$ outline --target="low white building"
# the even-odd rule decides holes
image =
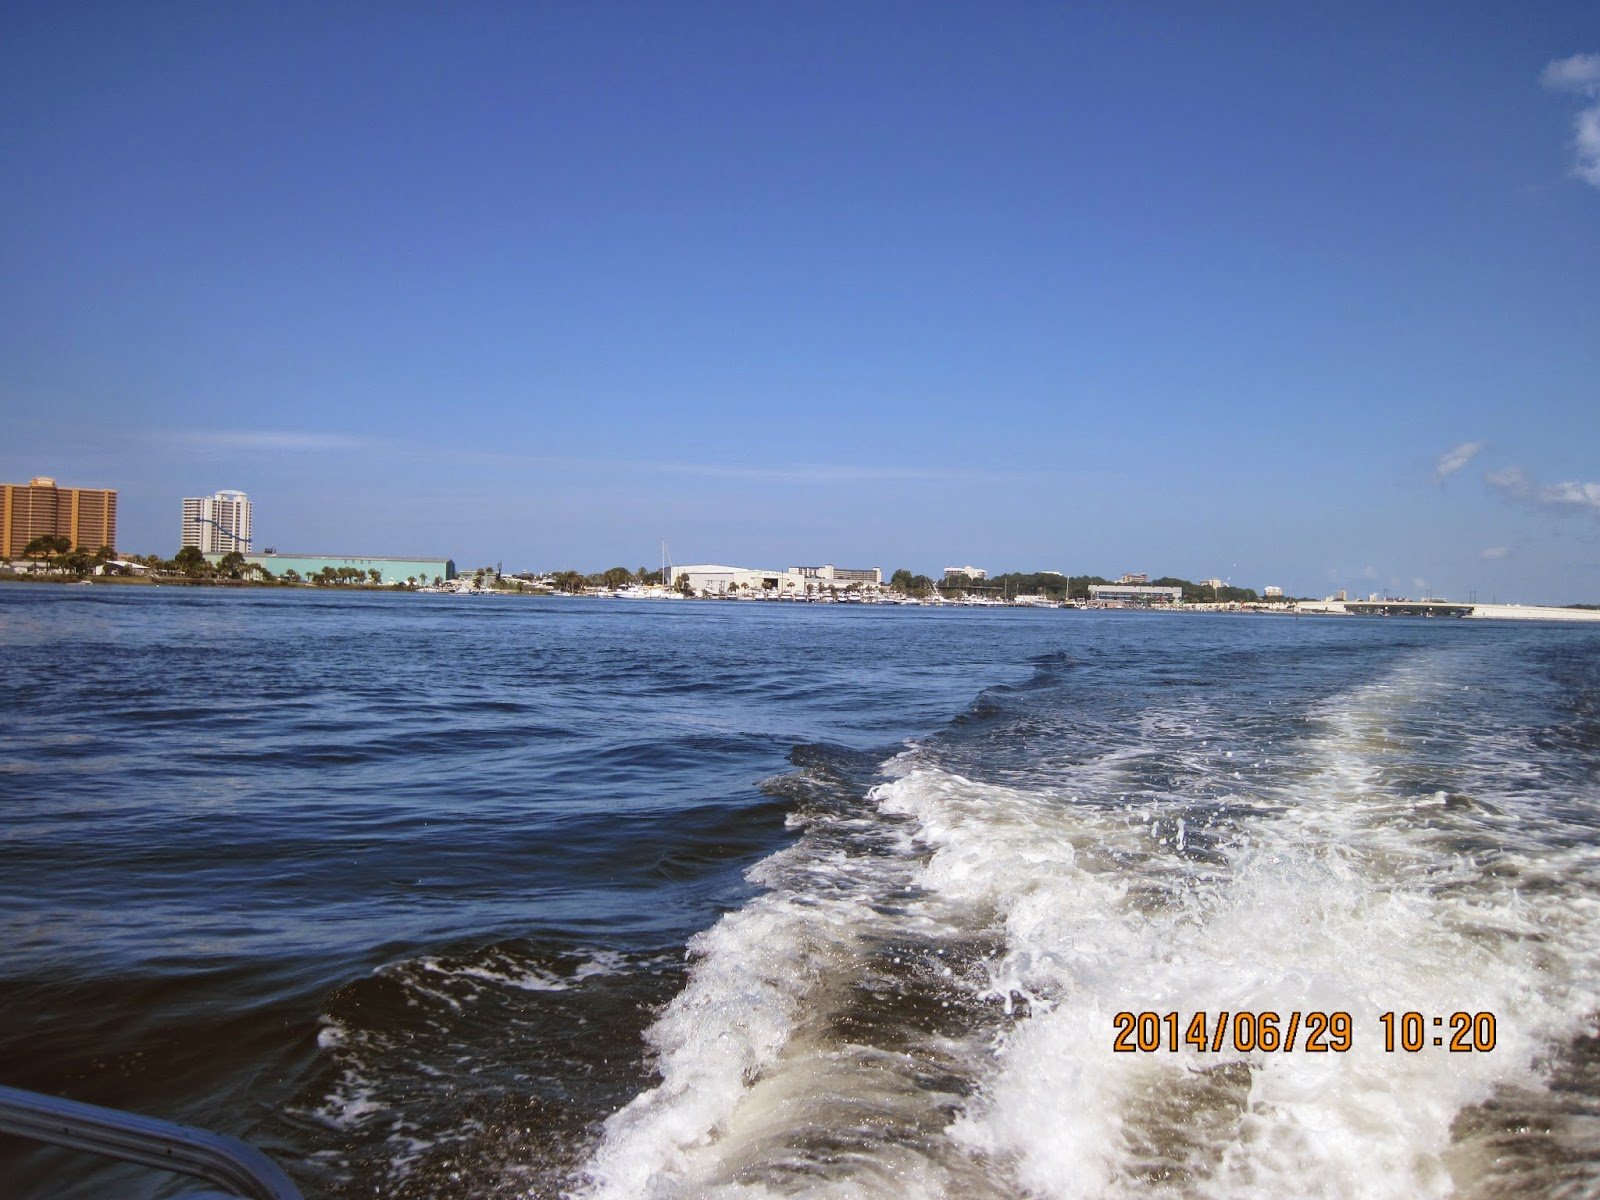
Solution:
[[[1182,602],[1182,588],[1156,585],[1120,584],[1090,585],[1088,590],[1090,602],[1142,605],[1176,605]]]
[[[841,591],[853,587],[876,589],[882,582],[881,568],[841,568],[830,565],[819,567],[790,567],[783,571],[756,569],[716,564],[677,565],[671,567],[671,586],[679,591],[685,587],[694,595],[764,594],[782,596],[801,597],[831,590]]]
[[[954,575],[962,575],[973,580],[983,580],[987,578],[987,569],[970,566],[946,566],[943,572],[943,577],[947,579]]]
[[[829,583],[840,584],[858,583],[882,585],[882,568],[849,568],[826,565],[818,567],[789,567],[787,573],[792,575],[797,574],[803,578]]]
[[[694,594],[726,594],[754,584],[759,587],[768,573],[728,565],[710,564],[672,565],[670,585],[676,589],[686,589]]]

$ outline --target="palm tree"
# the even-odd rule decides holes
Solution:
[[[198,576],[211,566],[196,546],[184,546],[173,556],[172,563],[175,569],[191,576]]]
[[[51,559],[68,552],[72,549],[72,539],[63,535],[45,534],[34,538],[25,545],[22,556],[29,558],[41,558]]]

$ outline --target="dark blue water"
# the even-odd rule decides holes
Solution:
[[[204,1124],[255,1139],[313,1195],[439,1196],[1579,1195],[1600,1181],[1594,983],[1600,973],[1600,629],[1479,623],[490,598],[16,586],[0,589],[0,654],[8,687],[0,774],[0,1081]],[[1351,1055],[1111,1055],[1115,1010],[1350,1008],[1365,1036]],[[1471,1056],[1383,1051],[1376,1015],[1391,1008],[1499,1010],[1497,1049]],[[6,1196],[154,1195],[142,1180],[0,1145]]]

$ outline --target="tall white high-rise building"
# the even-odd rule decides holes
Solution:
[[[252,504],[242,491],[225,490],[208,497],[183,498],[181,546],[196,547],[203,553],[251,552]]]

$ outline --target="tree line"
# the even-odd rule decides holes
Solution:
[[[893,572],[888,584],[890,590],[916,597],[926,597],[936,593],[946,597],[958,597],[973,593],[1004,598],[1022,595],[1042,595],[1052,600],[1088,600],[1091,585],[1110,585],[1118,582],[1095,575],[1064,575],[1053,572],[1010,572],[979,580],[961,573],[954,573],[938,581],[902,568]],[[1184,603],[1221,602],[1253,602],[1260,599],[1256,590],[1225,585],[1218,587],[1173,577],[1151,580],[1147,586],[1179,587]]]
[[[112,573],[131,574],[130,567],[116,565],[120,562],[141,567],[154,574],[182,578],[196,583],[221,582],[331,586],[375,586],[384,583],[380,569],[330,565],[304,575],[292,568],[277,575],[260,564],[248,562],[242,553],[232,550],[213,563],[196,546],[182,546],[169,560],[156,555],[131,555],[119,560],[111,548],[102,546],[93,551],[74,546],[71,539],[63,535],[43,535],[30,541],[23,549],[22,557],[44,562],[51,568],[83,578],[100,568]],[[405,583],[412,588],[428,584],[429,578],[412,576]],[[436,585],[443,582],[437,574],[431,581]]]
[[[89,575],[97,568],[115,558],[115,553],[110,547],[102,546],[92,550],[86,547],[75,546],[72,539],[64,535],[49,534],[37,537],[28,542],[23,549],[22,557],[46,562],[53,568],[81,577]]]
[[[662,571],[641,566],[635,571],[619,566],[598,573],[584,574],[571,569],[554,572],[548,576],[549,583],[558,591],[576,594],[588,588],[605,588],[613,590],[634,584],[643,585],[659,585],[663,583]]]

